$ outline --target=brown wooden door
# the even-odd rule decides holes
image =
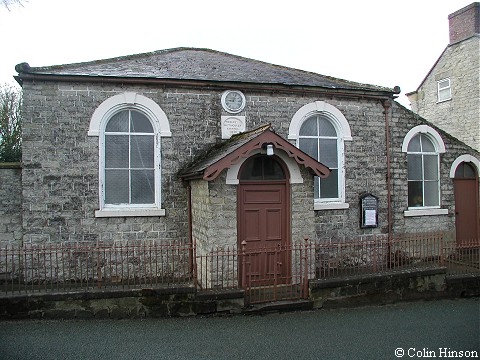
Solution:
[[[478,180],[475,170],[472,166],[466,163],[461,163],[456,170],[454,182],[455,208],[456,233],[457,243],[460,245],[466,245],[479,242],[479,233],[480,227],[479,220],[479,203]]]
[[[240,250],[245,250],[247,256],[241,257],[240,282],[244,286],[242,279],[244,269],[249,286],[261,286],[275,283],[283,283],[288,281],[290,269],[290,254],[287,248],[289,243],[289,219],[290,215],[289,211],[288,182],[281,166],[281,174],[276,175],[274,180],[268,180],[269,176],[262,175],[262,179],[248,180],[253,177],[243,174],[238,189],[238,242]],[[264,161],[257,161],[256,167],[259,163],[267,167],[267,175],[271,164],[267,164],[274,159],[267,159]],[[243,171],[249,172],[252,168],[247,164]]]

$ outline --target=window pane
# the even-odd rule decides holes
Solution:
[[[281,166],[274,158],[263,155],[259,155],[261,156],[256,156],[247,160],[242,168],[240,176],[240,180],[281,180],[285,179],[285,175],[283,170]]]
[[[418,154],[409,154],[408,156],[407,154],[408,174],[408,180],[423,180],[422,171],[422,155]]]
[[[338,198],[338,170],[332,170],[327,178],[320,179],[320,198]]]
[[[131,174],[132,178],[132,193],[131,198],[132,204],[151,204],[155,202],[154,191],[154,170],[132,170]]]
[[[263,179],[266,180],[281,180],[285,179],[285,176],[282,168],[278,162],[274,159],[270,157],[262,157],[264,161],[264,175]]]
[[[143,114],[137,111],[132,110],[131,113],[131,132],[153,133],[153,128],[148,118]]]
[[[450,81],[449,79],[445,79],[438,82],[438,87],[439,89],[443,89],[449,87],[450,87]]]
[[[337,135],[336,131],[330,120],[324,117],[319,117],[319,135],[321,136],[336,137]]]
[[[426,136],[425,135],[421,135],[422,148],[422,152],[436,152],[435,148],[431,140]]]
[[[422,182],[420,181],[409,181],[408,184],[408,206],[411,207],[419,207],[423,206],[422,184]]]
[[[128,126],[129,115],[129,111],[123,111],[116,114],[109,120],[105,131],[108,132],[127,132],[129,131]]]
[[[476,178],[476,174],[475,170],[472,165],[464,163],[462,163],[464,167],[464,177],[467,178]]]
[[[427,180],[438,180],[438,159],[437,155],[424,155],[424,179]]]
[[[243,166],[242,171],[240,177],[241,180],[262,180],[263,174],[262,167],[263,165],[262,158],[258,156],[257,157],[253,157],[247,160]]]
[[[457,168],[455,172],[455,178],[476,178],[476,173],[473,167],[467,163],[463,162]]]
[[[129,168],[129,145],[128,143],[129,139],[128,135],[105,135],[105,168]]]
[[[299,146],[300,150],[301,150],[313,158],[318,160],[318,140],[316,139],[310,139],[300,138],[299,141]]]
[[[154,136],[139,136],[131,135],[131,168],[154,168]]]
[[[451,92],[450,88],[446,88],[448,89],[439,90],[438,97],[438,101],[442,101],[449,100],[451,97]]]
[[[424,182],[425,189],[424,190],[425,195],[424,202],[424,206],[439,206],[439,196],[438,181],[428,181]]]
[[[407,150],[407,152],[421,152],[420,141],[420,134],[416,134],[410,141]]]
[[[325,165],[330,168],[338,168],[337,153],[337,139],[320,139],[320,157],[319,161]]]
[[[105,204],[122,204],[129,203],[129,170],[110,170],[106,169],[105,172]]]
[[[313,116],[304,121],[300,129],[300,131],[299,135],[302,136],[318,136],[317,125],[317,116]]]

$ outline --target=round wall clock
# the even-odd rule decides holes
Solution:
[[[246,101],[243,93],[237,90],[226,90],[222,95],[221,101],[223,106],[224,110],[230,113],[239,113],[244,109]]]

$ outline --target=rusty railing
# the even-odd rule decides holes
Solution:
[[[190,257],[191,246],[187,244],[165,243],[156,241],[140,242],[115,243],[110,245],[100,244],[58,244],[54,243],[32,244],[27,244],[20,247],[7,246],[0,248],[0,291],[7,293],[23,293],[98,289],[105,288],[132,288],[153,287],[161,285],[192,285],[192,275]]]
[[[235,289],[245,289],[247,302],[259,302],[268,299],[278,300],[283,299],[305,298],[308,293],[308,280],[387,272],[415,268],[442,266],[447,267],[447,275],[454,275],[480,273],[480,245],[477,239],[457,243],[451,234],[442,233],[394,235],[390,240],[387,235],[370,235],[342,241],[319,240],[313,241],[306,240],[288,246],[250,250],[234,247],[224,247],[207,249],[196,248],[190,244],[169,243],[158,241],[152,241],[106,244],[66,244],[56,243],[28,244],[21,246],[8,245],[0,248],[0,292],[8,294],[57,291],[61,292],[106,289],[150,288],[166,286],[191,286],[200,291]]]

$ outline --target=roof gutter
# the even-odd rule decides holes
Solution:
[[[400,89],[397,85],[391,91],[337,88],[280,84],[270,84],[223,81],[201,80],[160,79],[156,78],[136,78],[114,77],[98,76],[42,74],[26,73],[22,72],[13,78],[22,86],[24,81],[81,82],[105,83],[122,84],[135,84],[189,87],[218,88],[240,87],[245,90],[250,89],[258,91],[288,92],[292,92],[304,94],[333,94],[344,97],[355,98],[384,99],[388,98],[392,99],[397,97],[395,95],[400,94]]]

